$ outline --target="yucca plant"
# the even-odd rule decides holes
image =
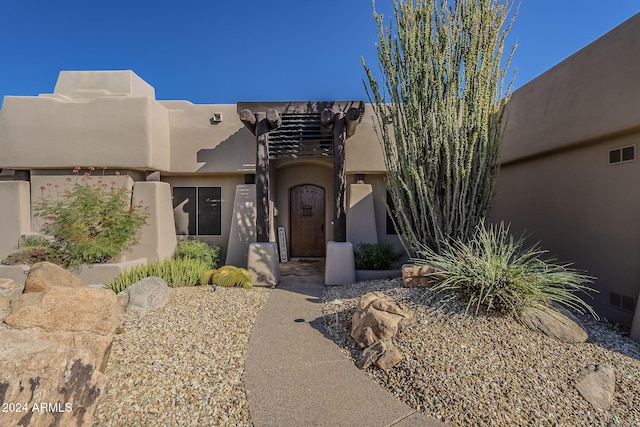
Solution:
[[[188,286],[193,286],[199,284],[201,278],[208,268],[207,264],[201,260],[186,258],[182,259],[172,259],[160,261],[145,265],[137,266],[119,275],[108,284],[108,287],[118,293],[124,290],[129,286],[143,278],[153,276],[161,278],[171,287]]]
[[[242,287],[248,289],[252,289],[252,278],[247,269],[237,267],[228,265],[225,265],[216,270],[210,270],[204,273],[200,280],[200,284],[215,284],[224,287]]]
[[[435,271],[431,274],[436,280],[436,284],[430,290],[436,295],[440,295],[445,302],[457,297],[467,304],[467,311],[472,310],[477,314],[481,309],[512,315],[517,319],[524,309],[528,307],[549,308],[553,302],[583,313],[587,312],[598,318],[592,307],[580,298],[579,293],[587,295],[595,290],[586,285],[595,279],[565,264],[557,263],[555,259],[542,259],[548,252],[539,248],[538,244],[525,248],[525,236],[513,237],[504,223],[487,227],[482,221],[477,227],[474,236],[468,241],[457,240],[441,242],[440,254],[425,245],[418,252],[418,257],[412,260],[419,265],[431,265]]]

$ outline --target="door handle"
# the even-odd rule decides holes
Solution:
[[[321,226],[321,231],[324,232],[324,223],[322,223]]]

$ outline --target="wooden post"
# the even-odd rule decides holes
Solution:
[[[346,129],[345,122],[345,114],[342,112],[335,113],[333,129],[334,159],[334,186],[335,208],[334,231],[334,242],[346,242],[346,173],[345,150]]]
[[[256,120],[255,127],[257,143],[256,166],[256,236],[257,242],[269,242],[269,163],[268,142],[269,122],[266,117],[266,113],[256,113],[255,118]]]

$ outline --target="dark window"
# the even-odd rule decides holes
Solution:
[[[198,235],[221,235],[221,187],[198,187]]]
[[[395,208],[395,204],[394,206],[389,190],[386,193],[386,202],[392,212],[390,216],[389,210],[386,210],[386,234],[391,235],[396,235],[398,234],[393,223],[392,214],[395,218],[396,213]]]
[[[622,162],[627,162],[635,160],[635,145],[619,148],[609,151],[609,164],[621,163]]]
[[[245,184],[255,184],[255,179],[256,175],[254,174],[245,174]]]
[[[618,148],[617,150],[611,150],[609,153],[609,163],[617,163],[621,161],[621,152]]]
[[[635,157],[635,148],[634,146],[630,146],[622,149],[622,161],[626,161],[633,160]]]
[[[173,187],[173,204],[174,208],[179,207],[188,214],[188,235],[221,235],[221,187]]]
[[[184,212],[186,212],[188,216],[188,235],[197,235],[196,226],[196,208],[197,204],[196,191],[196,187],[173,187],[173,203],[174,211],[178,206]]]

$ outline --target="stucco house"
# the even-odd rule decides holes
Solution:
[[[108,166],[107,173],[129,174],[134,198],[150,203],[151,217],[140,244],[125,256],[150,260],[171,256],[177,238],[198,238],[221,246],[225,263],[250,267],[258,284],[276,285],[279,257],[326,257],[326,284],[349,283],[355,279],[352,248],[358,243],[389,242],[401,248],[386,211],[385,170],[382,151],[374,129],[373,110],[360,101],[244,102],[228,105],[195,105],[187,101],[156,101],[154,89],[132,71],[62,71],[52,94],[5,97],[0,114],[0,201],[0,258],[14,250],[21,235],[38,231],[38,221],[31,209],[45,183],[63,182],[75,166]],[[491,220],[512,223],[512,232],[526,231],[559,259],[569,261],[596,277],[594,307],[603,316],[633,327],[632,335],[640,341],[638,298],[640,291],[640,265],[637,261],[640,244],[640,200],[635,195],[640,172],[636,149],[640,133],[640,86],[636,82],[640,69],[640,15],[637,15],[515,92],[508,103],[500,172]]]
[[[152,202],[150,224],[145,228],[140,244],[126,255],[151,260],[171,256],[177,238],[198,238],[220,246],[225,263],[250,267],[261,284],[274,285],[278,279],[277,263],[280,257],[327,257],[327,283],[345,283],[354,280],[352,245],[384,241],[401,246],[386,218],[385,168],[381,149],[373,129],[373,119],[361,101],[239,103],[235,105],[195,105],[186,101],[157,101],[154,89],[132,71],[61,71],[53,93],[34,96],[5,96],[0,117],[0,163],[5,181],[0,183],[0,197],[9,208],[0,215],[0,258],[15,250],[20,235],[38,231],[39,221],[32,208],[42,195],[40,188],[47,184],[62,185],[75,166],[107,167],[107,174],[119,173],[131,177],[134,199]]]

